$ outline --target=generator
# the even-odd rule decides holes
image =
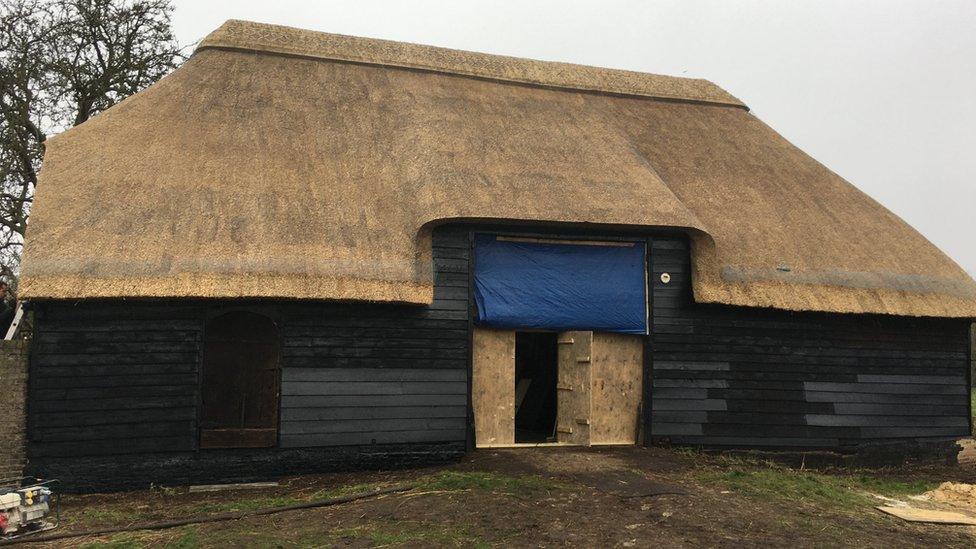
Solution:
[[[57,510],[57,501],[50,487],[45,483],[41,483],[19,488],[6,488],[0,487],[0,539],[11,539],[27,534],[53,529],[58,524],[46,520],[53,509]]]

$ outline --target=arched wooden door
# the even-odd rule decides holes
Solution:
[[[202,398],[200,448],[270,447],[276,445],[278,432],[280,372],[279,368],[280,348],[277,326],[270,318],[250,312],[231,312],[212,319],[206,326],[202,375]]]

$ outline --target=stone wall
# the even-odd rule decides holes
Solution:
[[[23,340],[2,341],[0,343],[0,481],[7,479],[17,479],[22,476],[25,464],[26,416],[26,390],[29,341]]]

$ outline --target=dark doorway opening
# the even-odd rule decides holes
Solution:
[[[515,443],[538,443],[555,441],[555,428],[557,413],[558,345],[558,334],[541,332],[516,332],[515,366]]]
[[[206,324],[202,373],[202,397],[200,448],[272,447],[277,443],[279,407],[279,337],[276,325],[270,318],[250,312],[231,312],[215,318]]]

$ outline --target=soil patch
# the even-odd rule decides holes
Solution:
[[[702,546],[761,547],[830,546],[884,547],[972,547],[976,542],[973,527],[909,523],[876,511],[873,493],[902,498],[936,489],[943,482],[975,477],[974,471],[950,467],[905,468],[876,471],[800,471],[772,464],[661,448],[525,448],[474,452],[454,466],[400,471],[307,476],[282,479],[278,488],[193,494],[180,487],[130,493],[64,497],[63,530],[87,530],[95,527],[183,517],[307,501],[397,484],[418,483],[416,490],[331,507],[299,510],[227,522],[62,541],[55,546],[196,547],[266,546],[271,547],[442,547],[473,546],[698,547]],[[662,486],[685,494],[661,494]]]
[[[596,489],[602,492],[627,498],[636,497],[648,497],[668,494],[673,495],[686,495],[686,491],[676,486],[651,480],[640,474],[630,471],[608,471],[592,473],[581,473],[576,476],[576,480],[583,485]]]

